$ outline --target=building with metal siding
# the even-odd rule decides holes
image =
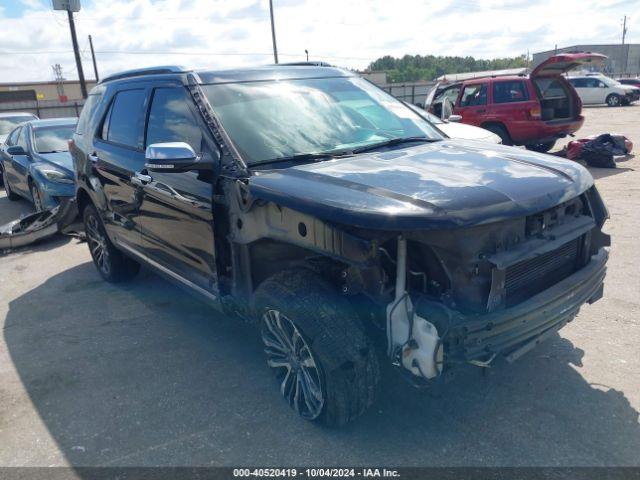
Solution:
[[[57,86],[59,85],[54,81],[48,81],[46,82],[26,82],[0,83],[0,92],[22,92],[17,94],[15,99],[10,99],[11,95],[3,95],[10,101],[23,100],[24,93],[29,91],[34,92],[35,99],[40,100],[59,100]],[[73,81],[69,80],[63,82],[64,93],[69,101],[82,100],[82,98],[79,81]],[[93,79],[86,82],[88,92],[97,84]]]

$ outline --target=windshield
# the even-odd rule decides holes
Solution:
[[[8,135],[16,126],[20,124],[36,118],[32,116],[20,115],[22,116],[0,117],[0,135]]]
[[[38,153],[50,153],[68,151],[68,140],[72,138],[75,129],[75,125],[71,124],[69,125],[62,125],[37,128],[34,132],[35,144],[35,148]]]
[[[615,80],[608,77],[599,77],[600,80],[606,85],[610,87],[619,86],[620,84],[619,82]]]
[[[436,129],[402,103],[359,77],[335,78],[282,80],[206,85],[202,86],[211,105],[224,127],[246,162],[250,164],[305,154],[339,152],[374,144],[390,139],[420,137],[436,140],[443,139]]]

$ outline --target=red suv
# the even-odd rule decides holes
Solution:
[[[562,74],[577,67],[601,63],[606,57],[598,54],[584,53],[555,55],[534,68],[529,76],[497,76],[472,79],[437,88],[430,110],[435,114],[442,115],[442,105],[449,100],[453,105],[453,114],[461,117],[460,121],[467,124],[478,126],[491,131],[500,136],[504,145],[523,145],[528,149],[541,152],[547,152],[553,147],[557,139],[576,132],[583,124],[585,118],[581,115],[582,103],[575,90]]]

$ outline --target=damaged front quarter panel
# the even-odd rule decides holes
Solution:
[[[238,182],[236,200],[231,208],[231,241],[243,245],[248,245],[260,239],[266,238],[292,244],[297,246],[323,255],[327,255],[335,259],[362,266],[368,266],[377,256],[377,240],[368,240],[348,233],[341,229],[315,217],[272,202],[261,201],[255,202],[249,198],[246,188],[242,182]]]

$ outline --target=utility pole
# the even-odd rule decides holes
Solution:
[[[270,13],[271,25],[272,34],[273,50],[275,64],[278,64],[278,57],[276,41],[275,27],[274,22],[273,1],[269,0]]]
[[[626,55],[625,52],[625,42],[627,30],[626,23],[627,25],[627,16],[625,15],[623,19],[622,42],[621,50],[622,62],[621,60],[622,66],[622,75],[624,76],[626,73],[626,65],[628,61],[628,51]]]
[[[99,78],[96,60],[96,58],[92,41],[92,37],[93,36],[89,35],[88,36],[90,47],[92,58],[94,72],[96,84],[97,83],[99,82]]]
[[[77,67],[81,90],[83,98],[86,99],[87,97],[87,91],[81,60],[77,39],[74,20],[73,13],[70,8],[67,11],[71,33],[72,40],[74,51],[75,59]]]

